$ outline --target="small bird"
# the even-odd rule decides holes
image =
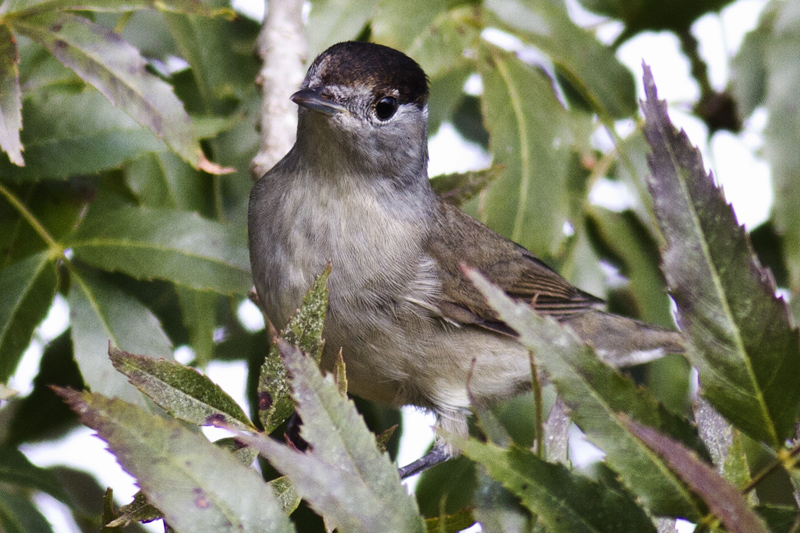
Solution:
[[[415,405],[436,413],[437,425],[449,433],[466,436],[470,403],[490,404],[531,388],[529,353],[518,341],[515,332],[501,320],[463,273],[462,265],[472,266],[516,300],[527,302],[534,310],[567,324],[605,360],[617,366],[641,363],[668,353],[683,353],[682,334],[599,310],[602,300],[576,288],[532,254],[441,199],[432,191],[427,172],[428,79],[418,63],[397,50],[367,42],[342,42],[321,53],[311,65],[299,91],[290,98],[300,107],[296,142],[290,152],[254,185],[249,203],[249,237],[252,271],[259,300],[271,323],[285,325],[318,274],[331,262],[328,314],[323,333],[326,340],[321,367],[330,371],[341,348],[346,364],[350,393],[391,406]],[[453,456],[453,450],[439,440],[430,454],[400,470],[402,475],[410,475]]]

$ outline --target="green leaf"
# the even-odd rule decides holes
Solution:
[[[251,70],[241,63],[231,49],[236,38],[236,30],[229,21],[202,17],[167,14],[165,18],[182,58],[189,62],[193,76],[202,99],[202,109],[206,112],[222,113],[230,110],[230,102],[240,97],[238,85],[244,83],[243,76],[250,74]],[[246,82],[251,84],[255,75],[254,71]],[[252,53],[246,58],[255,65]]]
[[[650,30],[655,31],[670,30],[677,31],[688,30],[692,23],[706,13],[718,11],[734,0],[673,0],[669,2],[637,2],[622,0],[579,0],[582,5],[589,10],[622,20],[626,27],[622,36],[618,37],[619,42],[642,31]]]
[[[379,0],[314,0],[308,19],[307,28],[314,30],[307,32],[308,50],[308,58],[314,58],[326,48],[336,43],[354,39],[366,25],[379,3]]]
[[[216,327],[216,309],[218,301],[218,294],[208,291],[198,291],[180,286],[176,287],[184,324],[189,334],[189,343],[195,355],[194,365],[204,368],[210,362],[214,354],[214,334]]]
[[[220,16],[233,17],[236,13],[231,9],[212,9],[197,0],[6,0],[8,6],[5,10],[5,16],[12,15],[18,17],[57,11],[76,11],[80,10],[100,12],[126,12],[144,9],[150,9],[165,12],[170,12],[208,16]]]
[[[32,532],[41,533],[52,533],[52,529],[48,521],[32,503],[15,494],[0,489],[0,529],[5,533],[28,533]]]
[[[206,376],[194,369],[173,361],[132,354],[110,346],[109,355],[115,369],[129,377],[130,382],[138,389],[146,394],[157,404],[174,417],[198,425],[212,425],[216,423],[222,423],[238,429],[255,429],[240,406],[226,393]]]
[[[368,429],[351,401],[341,396],[332,376],[323,377],[315,361],[282,339],[276,339],[284,363],[292,377],[292,393],[302,420],[301,435],[310,445],[309,450],[304,453],[278,443],[262,434],[240,433],[239,439],[259,450],[273,466],[287,476],[296,490],[325,520],[330,527],[337,527],[344,531],[386,531],[421,532],[424,528],[414,499],[409,496],[400,482],[396,467],[385,453],[378,451],[375,437]]]
[[[268,482],[273,490],[284,514],[289,515],[298,507],[302,499],[293,488],[285,475]]]
[[[213,178],[193,168],[170,151],[147,152],[124,166],[126,183],[134,193],[143,207],[162,208],[171,208],[189,212],[195,212],[212,219]]]
[[[33,389],[26,397],[13,399],[9,406],[4,406],[5,413],[10,419],[3,430],[4,440],[8,445],[15,446],[25,443],[57,438],[75,427],[76,417],[53,392],[49,386],[56,385],[83,388],[84,384],[79,370],[73,356],[73,345],[70,330],[67,330],[50,342],[45,348],[39,364],[39,371],[33,381]]]
[[[793,96],[800,80],[800,66],[792,54],[800,44],[800,33],[798,29],[797,8],[794,2],[774,3],[774,12],[769,14],[774,20],[774,29],[768,42],[764,44],[766,53],[761,62],[765,65],[767,76],[764,82],[766,86],[766,106],[769,117],[763,140],[763,152],[770,165],[774,193],[773,218],[776,229],[783,238],[783,248],[790,277],[790,288],[793,294],[800,294],[800,234],[797,230],[800,225],[800,180],[796,179],[800,170],[800,158],[796,149],[800,140],[800,124],[797,119],[796,100]]]
[[[413,57],[412,50],[414,44],[439,15],[446,12],[447,0],[409,0],[405,2],[394,2],[385,0],[380,2],[370,22],[372,36],[377,42],[405,52]]]
[[[766,505],[760,505],[756,508],[758,512],[764,519],[768,523],[771,533],[791,533],[796,529],[797,523],[800,523],[800,515],[795,506],[768,504]]]
[[[210,290],[225,294],[246,294],[252,285],[249,264],[249,255],[244,230],[187,213],[161,209],[122,207],[93,216],[91,214],[67,243],[77,258],[107,270],[124,272],[138,279],[162,279],[199,290]]]
[[[548,531],[581,532],[656,531],[644,510],[637,506],[629,495],[591,480],[578,473],[569,471],[564,465],[548,463],[528,451],[515,446],[505,450],[493,444],[482,444],[474,440],[453,437],[452,441],[468,457],[485,466],[492,477],[499,481],[521,499],[523,504],[535,514]]]
[[[58,281],[55,266],[51,260],[49,252],[42,252],[15,263],[0,271],[0,382],[6,382],[13,373],[23,354],[29,345],[34,330],[46,316],[55,295]]]
[[[256,532],[268,531],[281,532],[295,531],[293,527],[281,510],[272,491],[255,471],[243,465],[229,453],[211,444],[201,435],[191,432],[176,421],[164,419],[118,399],[108,399],[98,394],[61,389],[59,393],[81,417],[82,422],[96,431],[109,445],[124,468],[134,476],[150,502],[163,512],[167,522],[178,531],[207,532],[231,531]]]
[[[7,26],[0,24],[0,148],[7,153],[12,163],[20,166],[24,165],[22,154],[23,146],[20,139],[20,131],[22,127],[22,120],[21,109],[22,105],[18,66],[20,58],[15,39]]]
[[[470,53],[479,46],[480,34],[482,27],[479,10],[473,5],[463,7],[439,13],[433,21],[411,42],[400,48],[418,62],[429,77],[433,78],[467,65],[475,67],[474,55]],[[402,10],[407,9],[407,4],[400,2],[391,3]],[[400,15],[397,20],[402,21],[412,20],[413,17],[405,17]],[[413,36],[417,33],[412,31],[404,34]]]
[[[327,311],[328,288],[327,283],[330,273],[330,266],[320,275],[316,277],[313,285],[305,297],[299,310],[295,313],[281,333],[281,338],[314,357],[319,363],[324,345],[322,332]],[[257,392],[259,408],[259,418],[264,426],[266,434],[270,433],[290,416],[294,410],[294,402],[289,392],[289,379],[277,345],[273,344],[261,368],[260,372]]]
[[[22,134],[27,160],[26,167],[17,167],[0,157],[0,172],[6,180],[31,180],[43,178],[62,178],[79,174],[90,174],[119,166],[124,162],[144,152],[163,151],[166,147],[151,132],[138,124],[122,111],[114,107],[100,94],[91,89],[80,93],[68,93],[50,90],[41,90],[39,94],[26,98],[23,113],[24,128]]]
[[[597,236],[618,262],[622,274],[629,278],[631,290],[636,300],[637,310],[642,314],[637,317],[648,322],[669,326],[673,324],[669,298],[666,292],[666,283],[660,268],[660,259],[657,244],[633,211],[618,213],[594,206],[588,208],[588,218]]]
[[[109,344],[131,352],[146,354],[152,357],[171,357],[172,353],[170,342],[153,313],[137,300],[104,279],[84,269],[73,268],[71,275],[73,282],[69,295],[74,355],[87,386],[93,391],[145,406],[144,399],[133,386],[129,384],[124,376],[116,371],[107,356]]]
[[[457,533],[470,527],[476,522],[471,508],[464,508],[456,513],[448,515],[444,515],[437,517],[426,519],[426,531],[429,533]]]
[[[671,468],[705,501],[712,513],[721,519],[727,530],[733,533],[767,533],[767,529],[761,518],[751,509],[739,489],[726,482],[712,467],[698,458],[696,454],[688,449],[682,444],[649,427],[640,424],[624,416],[623,421],[638,438],[654,451],[664,457]]]
[[[30,462],[22,452],[14,448],[0,448],[0,481],[10,484],[43,491],[64,502],[69,502],[70,498],[51,471],[36,466]]]
[[[615,57],[613,49],[602,44],[590,33],[574,24],[562,4],[544,0],[486,0],[485,7],[494,12],[511,33],[534,45],[551,59],[558,72],[570,82],[590,104],[593,110],[603,118],[619,118],[631,116],[636,112],[635,85],[631,72]]]
[[[496,164],[505,165],[506,170],[485,193],[483,222],[540,256],[553,256],[565,240],[563,229],[568,208],[567,187],[570,136],[566,112],[553,92],[551,80],[542,73],[526,64],[513,55],[490,45],[483,45],[481,49],[480,73],[483,80],[484,94],[482,100],[484,121],[490,133],[490,147]]]
[[[700,154],[690,143],[684,131],[679,133],[669,121],[665,102],[659,101],[649,68],[645,67],[645,88],[647,99],[643,106],[646,122],[645,131],[653,152],[649,159],[652,175],[649,180],[658,222],[668,243],[664,258],[664,269],[671,292],[677,304],[679,325],[688,335],[687,357],[698,370],[702,394],[724,416],[749,436],[778,448],[793,434],[800,405],[800,387],[794,376],[800,375],[800,336],[793,326],[786,303],[775,295],[776,288],[770,272],[762,268],[743,229],[710,175],[706,175]]]
[[[761,15],[758,26],[745,35],[744,39],[737,53],[730,62],[730,86],[737,104],[737,110],[741,118],[749,117],[757,107],[763,104],[767,93],[767,87],[770,76],[766,60],[772,39],[776,15],[780,8],[780,4],[774,3],[768,3]],[[778,68],[784,68],[783,61]]]
[[[538,316],[528,305],[515,303],[500,289],[492,285],[476,272],[472,272],[469,277],[498,313],[499,317],[519,333],[521,342],[534,353],[538,367],[545,372],[556,387],[563,402],[569,407],[573,421],[583,430],[592,442],[606,452],[606,463],[617,472],[631,491],[639,496],[652,513],[659,515],[698,518],[703,515],[703,508],[684,484],[669,468],[663,459],[654,453],[632,434],[619,418],[618,413],[623,412],[640,422],[674,436],[707,457],[707,453],[695,431],[688,422],[669,412],[659,404],[648,390],[637,387],[635,383],[598,359],[593,350],[582,342],[571,330],[549,317]]]
[[[111,102],[165,141],[175,152],[194,167],[216,172],[215,166],[205,159],[193,129],[193,125],[180,100],[174,95],[172,87],[146,70],[147,64],[138,51],[112,31],[83,18],[65,13],[50,13],[12,20],[13,29],[43,45],[66,66],[72,69],[88,83],[92,84]]]
[[[436,176],[430,180],[432,186],[437,195],[445,201],[456,206],[460,206],[474,197],[487,187],[502,174],[504,167],[500,165],[495,165],[487,169]]]

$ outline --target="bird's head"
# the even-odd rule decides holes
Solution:
[[[428,80],[420,66],[403,53],[385,46],[361,42],[343,42],[329,48],[317,57],[310,67],[300,90],[290,98],[299,106],[298,142],[303,152],[319,159],[319,163],[337,168],[348,164],[355,172],[387,177],[422,171],[426,176],[427,154]]]

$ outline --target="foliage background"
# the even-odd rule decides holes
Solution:
[[[143,406],[151,405],[111,365],[105,355],[108,341],[130,352],[172,359],[175,347],[190,346],[194,365],[202,369],[212,360],[246,360],[249,365],[250,400],[255,407],[257,372],[265,353],[265,333],[245,330],[236,314],[250,287],[245,227],[250,162],[260,143],[254,126],[261,96],[254,82],[259,65],[253,52],[260,24],[232,12],[226,2],[6,0],[0,5],[0,148],[0,350],[0,384],[7,383],[57,294],[69,303],[70,329],[47,345],[33,391],[25,397],[11,396],[0,409],[0,438],[9,458],[23,444],[57,438],[77,425],[76,419],[47,385],[81,386]],[[800,132],[796,102],[800,2],[772,0],[730,64],[731,78],[727,87],[713,88],[691,32],[693,22],[734,2],[721,0],[671,2],[665,11],[658,2],[582,0],[582,7],[621,23],[622,31],[612,44],[602,44],[594,35],[604,27],[578,27],[559,0],[418,1],[313,1],[307,26],[309,59],[334,42],[359,37],[400,48],[421,63],[431,79],[431,133],[448,121],[466,139],[487,149],[504,170],[463,208],[533,251],[586,290],[607,298],[610,310],[669,326],[673,322],[657,251],[664,241],[655,224],[645,183],[647,150],[640,127],[631,127],[637,112],[635,79],[614,55],[615,49],[640,32],[665,30],[676,34],[699,90],[696,100],[681,106],[705,125],[709,136],[720,130],[738,132],[753,114],[768,117],[763,144],[755,147],[770,165],[775,201],[769,220],[751,231],[753,245],[796,311],[800,286],[800,244],[796,148]],[[0,488],[12,504],[4,516],[30,516],[33,524],[20,530],[47,530],[31,497],[41,489],[68,503],[82,529],[96,528],[99,510],[73,498],[87,477],[65,468],[22,477],[19,463],[9,463]],[[416,494],[424,516],[455,512],[474,503],[474,491],[488,482],[464,457],[423,475]],[[691,413],[689,365],[678,356],[633,370],[633,376],[675,413]],[[531,398],[522,397],[494,411],[514,441],[528,446],[533,438]],[[626,188],[633,199],[624,209],[613,210],[588,202],[589,192],[600,182]],[[762,500],[793,505],[788,476],[776,474],[758,488]],[[400,420],[396,412],[359,402],[371,427],[380,432]],[[514,52],[497,45],[487,28],[499,29],[520,40]],[[767,459],[765,450],[750,442],[752,470]],[[464,93],[465,82],[477,73],[483,83],[480,94]],[[319,519],[303,509],[295,514],[297,522],[320,528]],[[621,276],[609,276],[600,263],[614,266]]]

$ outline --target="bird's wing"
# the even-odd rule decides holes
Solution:
[[[498,316],[463,273],[461,267],[465,265],[479,269],[482,274],[516,300],[528,303],[539,313],[562,319],[602,305],[602,300],[574,287],[557,273],[522,247],[506,239],[455,207],[443,203],[437,223],[439,227],[427,244],[426,251],[437,265],[439,278],[441,282],[441,293],[437,306],[445,320],[459,324],[470,324],[507,334],[515,334]]]

